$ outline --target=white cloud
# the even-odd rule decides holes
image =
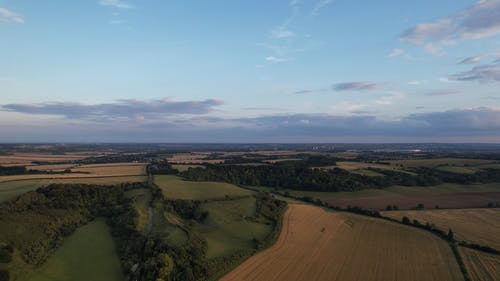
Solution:
[[[296,36],[295,35],[295,33],[287,29],[283,26],[278,26],[280,27],[277,27],[271,31],[271,37],[275,39],[282,39],[292,37]]]
[[[109,6],[121,9],[130,9],[134,8],[134,6],[123,1],[119,0],[100,0],[99,3],[100,5],[105,6]]]
[[[405,51],[402,49],[397,48],[393,50],[388,54],[388,57],[396,57],[402,55]]]
[[[328,5],[332,3],[333,3],[334,0],[319,0],[314,6],[310,13],[311,16],[315,17],[319,15],[321,9],[322,9]]]
[[[5,8],[0,7],[0,22],[11,23],[23,24],[25,21],[23,17]]]
[[[287,59],[273,56],[269,56],[264,59],[268,62],[275,63],[283,62],[287,61]]]

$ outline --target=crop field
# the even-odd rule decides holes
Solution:
[[[157,184],[162,191],[165,197],[169,199],[199,200],[219,198],[222,198],[226,196],[244,196],[253,194],[253,192],[248,190],[243,189],[231,184],[218,182],[195,182],[182,180],[181,178],[175,176],[165,175],[155,176],[155,184]]]
[[[72,154],[56,155],[52,154],[34,153],[15,153],[11,155],[0,155],[0,165],[30,165],[33,161],[48,162],[59,162],[80,160],[94,155],[81,154],[77,153]]]
[[[472,280],[477,281],[489,281],[500,280],[500,256],[486,253],[462,247],[460,247],[459,250],[467,270]]]
[[[205,159],[206,157],[210,156],[210,153],[201,152],[199,153],[179,153],[175,154],[170,157],[167,157],[167,160],[172,163],[179,164],[193,164],[212,163],[222,163],[225,161],[222,159],[213,159],[209,160]]]
[[[428,222],[445,231],[451,228],[453,230],[456,239],[491,247],[496,249],[500,249],[500,209],[495,208],[489,209],[467,209],[445,210],[419,210],[382,212],[383,215],[399,220],[401,220],[403,216],[407,216],[411,220],[415,219],[424,224]]]
[[[29,191],[37,189],[39,187],[44,186],[55,183],[66,184],[78,183],[85,184],[97,184],[110,185],[117,184],[125,182],[143,182],[147,180],[146,176],[120,176],[116,177],[88,177],[80,178],[46,179],[34,179],[20,180],[4,182],[0,182],[0,203],[13,199],[19,195]]]
[[[459,158],[435,158],[433,159],[419,159],[397,160],[388,160],[392,165],[408,167],[436,167],[444,165],[458,166],[477,165],[493,163],[496,161],[492,160],[473,159]]]
[[[85,165],[75,167],[71,169],[73,173],[61,174],[32,174],[22,175],[0,176],[0,182],[4,182],[35,179],[61,179],[82,178],[105,177],[137,176],[145,175],[145,164],[131,163],[119,163],[115,164],[107,164]]]
[[[225,256],[229,256],[239,251],[247,249],[252,249],[254,246],[253,238],[261,240],[265,238],[272,230],[272,226],[262,222],[249,221],[249,218],[255,215],[256,201],[255,197],[246,197],[248,198],[224,201],[216,201],[203,204],[203,209],[208,211],[209,215],[203,224],[198,225],[196,229],[206,238],[208,243],[207,256],[208,259]]]
[[[234,280],[377,280],[385,281],[400,280],[440,280],[464,280],[450,247],[443,241],[430,233],[390,222],[344,213],[332,213],[313,206],[291,204],[285,215],[283,229],[278,241],[272,247],[253,256],[221,279],[225,281]]]
[[[465,208],[484,207],[491,202],[500,202],[500,184],[496,183],[465,185],[447,183],[435,186],[426,187],[422,186],[414,186],[410,187],[402,186],[394,186],[382,189],[368,189],[352,192],[321,192],[301,191],[282,189],[277,190],[281,193],[287,192],[291,195],[299,197],[309,196],[313,198],[322,200],[334,206],[339,206],[343,207],[352,206],[357,206],[369,209],[383,210],[388,205],[396,205],[401,209],[412,209],[421,203],[427,208],[433,208],[437,205],[442,208]],[[266,191],[272,191],[272,188],[260,187],[258,189]]]
[[[62,245],[48,261],[28,275],[20,281],[48,281],[61,280],[86,281],[90,280],[97,281],[123,281],[119,260],[115,250],[115,246],[110,233],[110,230],[103,219],[98,219],[78,229],[70,237],[66,238]]]

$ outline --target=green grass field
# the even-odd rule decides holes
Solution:
[[[225,256],[229,256],[239,251],[254,248],[253,238],[260,239],[264,239],[272,230],[272,226],[263,221],[252,221],[248,219],[255,215],[256,201],[255,197],[250,197],[241,199],[225,201],[218,201],[205,203],[202,208],[210,213],[205,222],[197,226],[196,230],[200,232],[203,237],[207,239],[208,244],[207,257],[208,259]]]
[[[253,194],[253,192],[243,189],[231,184],[215,182],[199,182],[185,181],[178,177],[169,175],[160,175],[155,177],[155,182],[160,188],[167,199],[201,200],[207,199],[222,198],[226,196],[244,196]]]
[[[68,280],[77,281],[122,281],[124,280],[120,267],[119,259],[115,251],[114,243],[110,234],[110,230],[103,219],[98,219],[80,228],[72,235],[65,240],[63,244],[47,262],[30,274],[20,279],[23,281],[64,281]]]
[[[0,203],[11,200],[20,195],[29,191],[34,190],[43,185],[44,181],[32,180],[25,180],[27,181],[22,181],[8,182],[0,183]]]
[[[85,178],[61,179],[51,179],[29,180],[23,180],[4,182],[0,182],[0,203],[6,201],[11,200],[20,195],[29,191],[37,189],[39,187],[44,186],[55,183],[68,184],[78,183],[85,184],[98,184],[111,185],[126,182],[141,182],[146,180],[146,177],[142,176],[125,176],[121,177],[107,177]]]

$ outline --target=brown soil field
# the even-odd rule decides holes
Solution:
[[[282,232],[277,242],[271,247],[253,256],[221,279],[225,281],[240,280],[378,280],[384,281],[399,280],[464,280],[449,245],[431,233],[382,220],[345,213],[331,213],[314,206],[290,204],[285,214]]]
[[[500,256],[486,253],[462,247],[460,247],[459,250],[465,265],[470,277],[472,281],[491,281],[500,280]]]
[[[428,194],[419,196],[399,194],[391,194],[376,196],[372,196],[352,198],[331,199],[323,200],[331,205],[343,207],[352,206],[358,206],[367,209],[380,210],[384,210],[387,205],[396,205],[401,209],[413,209],[419,204],[423,204],[427,208],[433,208],[438,205],[441,208],[465,208],[486,207],[489,202],[500,202],[500,192],[458,192],[456,193],[429,195]]]
[[[401,220],[403,216],[407,216],[411,220],[415,219],[424,224],[428,222],[445,231],[451,228],[457,240],[461,240],[500,249],[500,209],[467,209],[445,210],[424,210],[396,211],[382,212],[383,215],[399,220]]]
[[[106,164],[84,165],[72,169],[73,173],[63,174],[36,174],[22,175],[0,176],[0,182],[5,182],[35,179],[61,179],[82,178],[105,177],[137,176],[145,175],[145,164],[135,163],[117,163],[115,164]]]

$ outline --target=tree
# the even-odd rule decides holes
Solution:
[[[453,229],[449,229],[447,236],[447,238],[448,240],[454,242],[452,241],[456,241],[454,239],[454,234],[452,230]]]
[[[402,223],[406,225],[409,225],[411,223],[409,218],[406,216],[405,215],[402,219]]]

